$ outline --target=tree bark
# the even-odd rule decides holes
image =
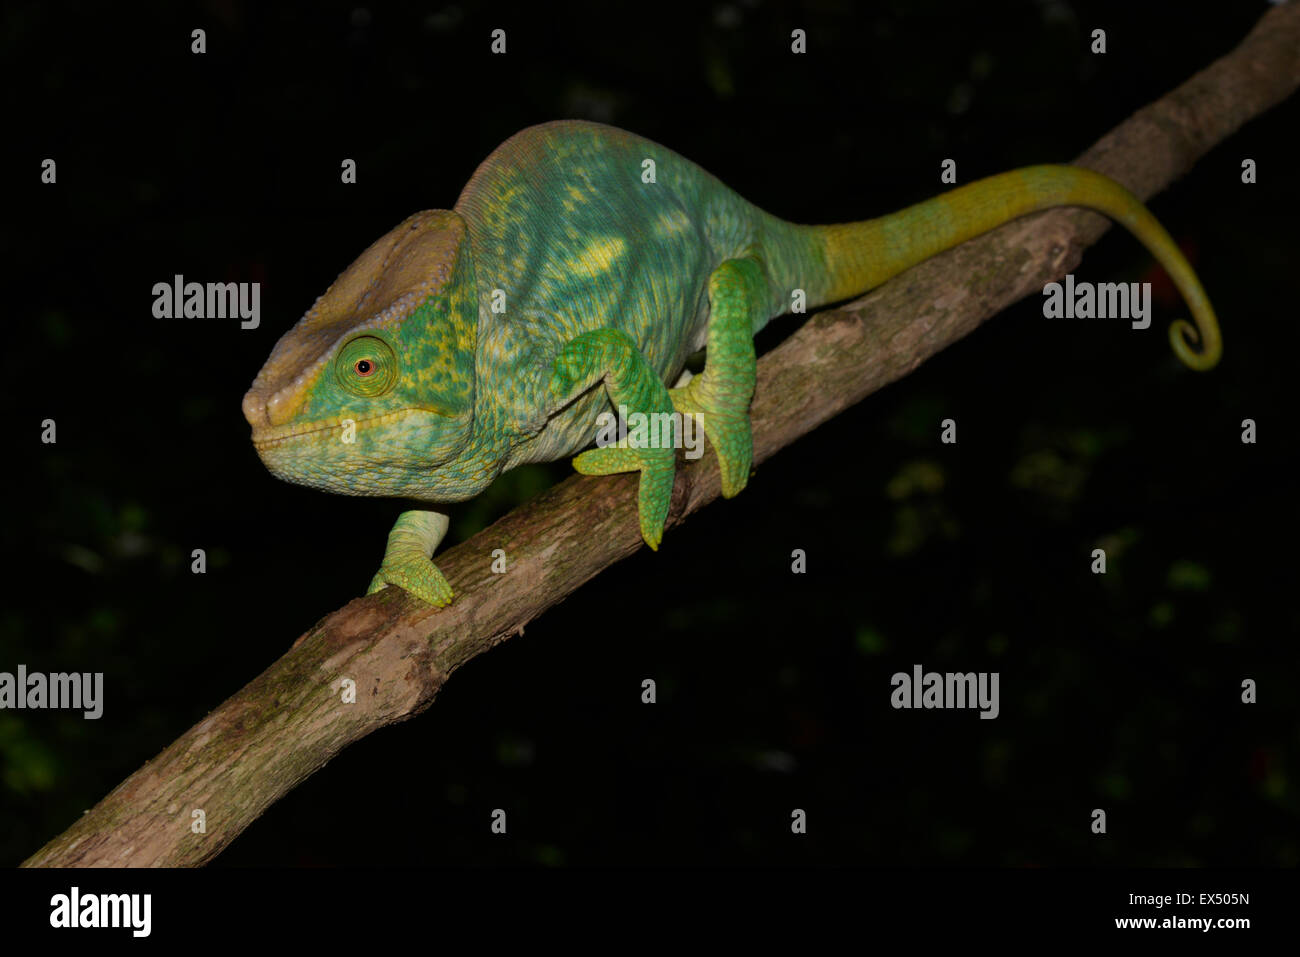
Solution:
[[[302,635],[284,656],[112,791],[92,809],[24,862],[24,866],[177,866],[209,862],[267,808],[356,739],[426,710],[447,678],[462,664],[500,643],[607,567],[640,549],[634,475],[601,478],[573,476],[437,558],[458,597],[448,609],[433,610],[396,588],[350,602]],[[926,262],[854,303],[814,315],[793,336],[761,359],[752,416],[756,464],[861,399],[905,374],[1000,310],[1069,272],[1110,223],[1096,213],[1057,210],[1026,217]],[[1241,125],[1287,97],[1300,83],[1300,2],[1270,10],[1236,49],[1106,135],[1076,162],[1118,179],[1144,200],[1169,184]],[[668,524],[675,525],[719,496],[719,478],[712,452],[678,472]],[[492,574],[492,551],[499,548],[507,554],[508,573]],[[345,679],[355,682],[355,704],[341,701]],[[197,810],[205,816],[205,832],[192,828]]]

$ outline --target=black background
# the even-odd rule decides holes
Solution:
[[[1292,99],[1218,147],[1151,206],[1193,259],[1222,319],[1225,361],[1209,375],[1180,367],[1163,332],[1184,306],[1162,299],[1147,334],[1115,322],[1043,322],[1038,301],[1023,303],[760,467],[740,498],[710,506],[649,550],[609,570],[513,639],[459,671],[426,714],[356,744],[271,809],[216,860],[218,865],[698,864],[1285,865],[1297,864],[1294,439],[1288,389],[1296,352],[1297,101]],[[365,589],[399,504],[326,495],[273,480],[254,455],[238,402],[276,340],[360,251],[414,210],[450,206],[481,158],[524,125],[567,116],[608,121],[675,148],[772,213],[807,223],[869,218],[941,191],[939,163],[955,157],[961,182],[1017,166],[1071,159],[1114,125],[1235,46],[1267,6],[1048,2],[900,3],[458,6],[155,2],[90,10],[58,3],[7,4],[2,15],[6,451],[0,670],[104,671],[106,713],[98,722],[53,712],[0,712],[0,863],[21,861],[278,656],[313,622]],[[932,670],[1001,672],[1001,716],[891,710],[889,676],[919,663]],[[173,277],[262,282],[262,327],[152,319],[152,287]],[[454,509],[450,544],[570,471],[559,463],[510,473],[479,500]],[[1075,272],[1086,281],[1158,279],[1138,242],[1113,230]],[[508,809],[509,836],[489,834],[489,811]],[[938,444],[942,418],[958,420],[958,446]],[[1090,550],[1108,548],[1108,575],[1089,574]],[[797,327],[787,318],[763,333],[764,349]],[[793,807],[809,811],[809,834],[789,834]],[[1260,704],[1239,703],[1244,677],[1260,682]],[[788,53],[794,27],[808,30],[808,54]],[[508,55],[488,53],[493,28],[507,30]],[[58,160],[58,185],[39,183],[43,158]],[[1094,807],[1108,810],[1109,834],[1089,833]],[[43,418],[58,421],[58,445],[38,442]],[[639,703],[643,678],[657,679],[659,704]],[[208,574],[189,574],[194,547],[208,550]],[[192,28],[207,29],[207,55],[190,54]],[[339,183],[342,159],[358,161],[358,184]],[[1106,28],[1108,53],[1090,54],[1089,33]],[[1244,157],[1258,161],[1259,183],[1240,184]],[[808,552],[808,574],[790,574],[793,548]],[[1240,443],[1245,417],[1258,421],[1259,444]]]

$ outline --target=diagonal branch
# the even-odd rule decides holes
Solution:
[[[27,866],[194,866],[211,860],[270,805],[325,764],[344,747],[383,726],[409,718],[428,707],[447,678],[462,664],[504,640],[606,568],[640,548],[633,475],[600,478],[573,476],[437,559],[459,597],[451,607],[436,612],[395,588],[353,601],[316,624],[267,670],[211,713],[25,862]],[[1077,210],[1056,210],[1017,221],[915,268],[859,301],[812,316],[793,336],[760,360],[753,424],[756,463],[912,369],[1010,304],[1068,272],[1108,226],[1102,216]],[[1186,172],[1210,148],[1300,87],[1300,2],[1270,10],[1236,49],[1109,133],[1077,162],[1110,175],[1146,199]],[[719,476],[711,453],[679,473],[668,525],[675,525],[719,496]],[[491,573],[491,552],[500,547],[508,555],[509,574]],[[356,682],[356,703],[342,703],[340,689],[345,678]],[[205,812],[206,834],[190,829],[194,810]]]

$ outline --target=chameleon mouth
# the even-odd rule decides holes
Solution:
[[[345,422],[351,422],[357,430],[365,426],[387,424],[422,410],[414,409],[401,409],[396,411],[366,417],[336,416],[310,422],[299,423],[254,430],[252,436],[254,446],[258,453],[287,445],[299,440],[310,440],[314,437],[342,428]]]

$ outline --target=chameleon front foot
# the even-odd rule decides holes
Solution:
[[[445,535],[450,522],[445,515],[431,511],[413,510],[401,514],[389,535],[387,548],[380,569],[373,578],[366,593],[372,594],[390,585],[396,585],[429,604],[441,608],[450,604],[454,596],[450,585],[431,559],[432,554]]]
[[[449,605],[454,597],[451,587],[440,571],[429,559],[419,558],[401,562],[385,562],[373,578],[365,594],[374,594],[389,585],[399,586],[424,602],[440,608]]]

